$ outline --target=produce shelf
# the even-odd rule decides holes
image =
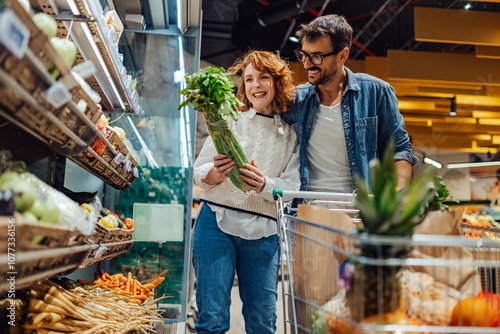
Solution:
[[[58,34],[64,38],[69,34],[78,47],[80,55],[77,59],[77,63],[91,60],[98,70],[87,80],[90,85],[101,97],[101,104],[104,112],[121,112],[138,113],[140,109],[136,95],[126,76],[127,73],[119,58],[118,51],[114,46],[114,41],[110,40],[107,26],[103,19],[101,6],[93,1],[79,0],[75,1],[77,13],[72,12],[67,3],[58,3],[59,8],[54,8],[49,0],[38,0],[40,9],[62,23],[58,24]]]
[[[125,254],[128,250],[133,242],[132,240],[112,243],[106,244],[96,244],[57,248],[42,250],[17,252],[13,253],[16,257],[9,262],[9,256],[4,253],[0,259],[0,294],[8,292],[11,286],[18,290],[28,286],[33,282],[54,276],[61,275],[66,275],[82,267],[118,256]],[[103,245],[109,247],[122,247],[121,251],[108,254],[99,258],[87,258],[90,253]],[[7,281],[11,276],[13,280]]]
[[[120,154],[95,125],[102,113],[86,93],[76,84],[76,80],[55,50],[50,44],[48,38],[36,26],[31,18],[17,1],[10,1],[10,8],[29,31],[29,44],[19,60],[0,44],[0,89],[5,98],[0,105],[0,116],[6,119],[48,145],[51,149],[60,154],[80,161],[84,155],[92,156],[103,167],[99,170],[87,169],[105,182],[118,189],[124,189],[130,186],[137,173],[134,169],[125,170],[124,163],[111,166],[110,162]],[[48,102],[47,91],[58,86],[59,91],[69,96],[67,101],[57,108]],[[107,161],[93,150],[90,146],[96,138],[100,139],[106,146]],[[57,68],[63,76],[62,80],[56,82],[46,69],[46,62],[56,64]],[[41,54],[45,54],[44,58],[39,58]]]
[[[98,257],[94,257],[90,255],[80,264],[80,268],[83,268],[89,265],[102,261],[112,259],[112,258],[126,254],[132,245],[133,241],[129,239],[128,241],[108,243],[102,244],[99,246],[105,246],[109,249],[114,247],[120,249],[119,251],[109,253],[105,252],[103,256]],[[94,248],[97,249],[98,247]]]

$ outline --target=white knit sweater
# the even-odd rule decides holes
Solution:
[[[254,213],[271,218],[276,218],[276,208],[272,194],[274,188],[297,191],[300,186],[299,170],[297,169],[284,173],[286,168],[294,153],[296,145],[296,135],[291,126],[281,121],[280,115],[268,116],[257,114],[255,110],[251,109],[249,111],[243,112],[237,122],[228,119],[229,127],[238,140],[245,154],[249,160],[254,159],[256,166],[262,171],[266,178],[266,184],[264,190],[259,194],[253,191],[244,192],[234,186],[229,177],[219,184],[213,185],[206,184],[202,181],[214,166],[213,158],[216,154],[211,137],[208,137],[194,165],[194,177],[197,184],[205,190],[201,199],[211,203],[219,204],[223,206]]]

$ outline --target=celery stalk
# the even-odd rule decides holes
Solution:
[[[234,85],[229,74],[224,72],[223,68],[218,69],[206,67],[191,75],[186,75],[186,88],[178,93],[186,96],[186,100],[180,104],[179,109],[188,105],[192,104],[196,110],[204,114],[208,130],[212,138],[218,154],[224,154],[235,162],[233,169],[228,175],[235,186],[244,191],[247,191],[243,181],[240,177],[240,173],[239,169],[243,167],[243,163],[250,163],[236,138],[232,133],[224,117],[229,116],[236,120],[239,115],[238,107],[243,104],[233,95],[234,89]]]

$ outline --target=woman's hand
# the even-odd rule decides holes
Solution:
[[[231,159],[226,157],[227,156],[223,154],[219,154],[214,157],[214,166],[207,175],[205,179],[201,180],[204,182],[211,185],[219,183],[223,181],[228,177],[228,173],[232,170],[234,163]]]
[[[243,164],[244,168],[240,168],[240,172],[244,174],[240,174],[241,179],[245,182],[246,185],[249,190],[253,190],[257,193],[261,193],[265,186],[266,182],[265,178],[263,174],[257,167],[253,159],[252,159],[250,164]]]

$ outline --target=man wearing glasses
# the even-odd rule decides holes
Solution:
[[[402,188],[411,177],[412,166],[419,160],[413,155],[412,145],[405,129],[403,118],[398,108],[398,103],[394,90],[387,82],[363,73],[354,73],[344,66],[349,56],[353,30],[344,17],[336,15],[320,16],[310,23],[301,25],[296,34],[300,40],[301,46],[296,52],[297,59],[302,62],[308,74],[308,84],[297,86],[297,95],[291,110],[282,114],[283,119],[293,125],[300,143],[301,190],[352,193],[355,188],[355,178],[358,173],[367,181],[369,177],[368,161],[381,156],[391,137],[395,140],[396,155],[397,187]]]

